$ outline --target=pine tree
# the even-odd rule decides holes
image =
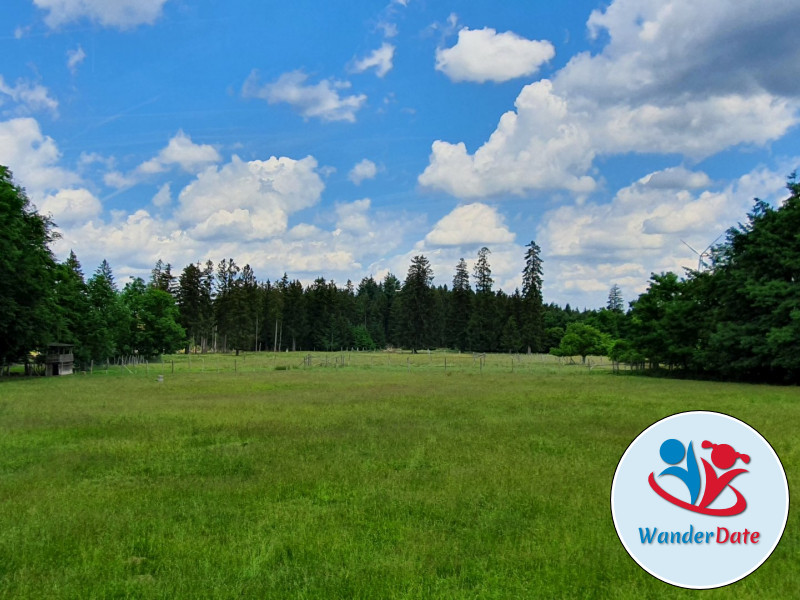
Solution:
[[[187,334],[187,351],[195,348],[198,343],[204,348],[208,333],[208,319],[212,308],[212,304],[210,287],[205,280],[205,275],[199,265],[191,264],[186,266],[179,277],[176,295],[179,312],[179,322]]]
[[[475,281],[475,288],[476,294],[491,293],[493,282],[491,275],[491,269],[488,261],[488,257],[491,252],[487,247],[482,247],[478,253],[478,259],[473,270],[473,277]]]
[[[473,351],[490,352],[495,350],[499,339],[499,317],[496,300],[492,290],[493,281],[491,269],[488,260],[490,250],[484,246],[478,253],[478,259],[473,270],[473,279],[475,283],[475,291],[467,330],[468,344]]]
[[[86,342],[92,357],[96,360],[104,360],[122,353],[129,354],[132,350],[129,344],[130,338],[130,324],[131,316],[126,306],[122,303],[116,288],[112,271],[108,262],[104,259],[87,283],[87,288],[90,307],[90,325],[88,329]]]
[[[70,251],[68,259],[63,263],[57,266],[54,286],[55,300],[59,310],[58,329],[55,337],[59,342],[70,343],[74,344],[74,354],[76,363],[86,365],[92,358],[91,351],[86,344],[88,329],[92,324],[88,290],[80,264],[74,252]]]
[[[618,284],[614,283],[610,289],[608,297],[607,309],[613,311],[620,312],[624,312],[624,303],[621,290]]]
[[[418,255],[413,257],[408,273],[399,295],[401,322],[400,330],[402,343],[411,348],[413,353],[429,344],[434,299],[431,285],[433,278],[433,273],[428,260],[424,255]]]
[[[548,350],[545,339],[544,311],[542,290],[543,280],[543,262],[540,255],[541,250],[534,240],[526,246],[525,264],[522,274],[522,309],[521,322],[523,346],[534,352],[543,352]]]
[[[468,329],[473,295],[469,280],[469,274],[466,263],[462,256],[457,264],[453,280],[453,285],[447,312],[447,334],[448,346],[465,351],[468,347]]]

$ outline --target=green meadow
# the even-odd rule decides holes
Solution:
[[[153,364],[95,366],[90,372],[67,377],[0,380],[0,598],[681,598],[699,594],[664,584],[642,571],[626,553],[615,534],[609,507],[610,487],[617,461],[634,437],[655,420],[676,412],[702,409],[730,413],[757,428],[781,456],[792,490],[800,477],[800,389],[673,380],[613,373],[607,364],[569,365],[549,357],[374,353],[261,354],[238,356],[173,356]],[[726,588],[703,592],[704,598],[795,598],[800,587],[800,538],[797,511],[792,511],[782,541],[769,560],[752,575]]]

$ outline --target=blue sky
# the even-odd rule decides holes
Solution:
[[[88,274],[106,257],[120,280],[147,273],[159,257],[179,271],[188,263],[230,257],[252,265],[261,280],[287,274],[307,282],[321,275],[341,283],[391,271],[403,279],[412,255],[423,253],[431,260],[437,284],[450,283],[459,257],[473,263],[481,246],[489,246],[495,283],[510,293],[519,284],[525,245],[533,239],[543,248],[546,301],[601,307],[615,282],[630,301],[646,287],[650,273],[696,265],[697,258],[683,241],[700,250],[745,216],[754,196],[779,202],[787,174],[799,166],[800,44],[796,38],[800,17],[795,1],[615,0],[611,2],[443,2],[432,0],[355,1],[346,3],[159,0],[9,0],[0,27],[0,164],[8,165],[40,211],[52,214],[62,237],[53,247],[61,259],[73,248]]]

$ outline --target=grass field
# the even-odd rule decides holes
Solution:
[[[0,598],[672,598],[698,595],[657,581],[634,564],[617,539],[610,516],[609,492],[616,463],[631,440],[654,420],[682,410],[704,409],[726,412],[748,422],[766,436],[782,459],[792,489],[800,476],[800,389],[669,380],[612,374],[606,367],[563,366],[548,357],[489,356],[484,365],[471,356],[440,355],[313,354],[310,367],[300,353],[213,357],[169,357],[162,363],[104,369],[72,377],[0,380]],[[793,511],[779,547],[761,569],[732,586],[702,593],[707,598],[795,598],[800,588],[800,540],[797,511]]]

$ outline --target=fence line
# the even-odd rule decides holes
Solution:
[[[505,353],[501,354],[448,352],[423,350],[416,353],[405,351],[345,351],[334,352],[252,352],[236,354],[176,355],[147,359],[136,355],[119,357],[99,364],[97,369],[87,369],[86,374],[96,373],[151,377],[155,380],[155,375],[168,375],[215,373],[243,374],[248,373],[295,370],[311,371],[325,369],[336,371],[343,369],[364,370],[375,369],[405,372],[440,372],[450,375],[457,373],[473,373],[477,374],[508,373],[519,374],[540,372],[544,369],[602,370],[615,371],[628,370],[635,367],[613,362],[604,357],[587,357],[585,364],[580,357],[557,357],[546,354]]]

